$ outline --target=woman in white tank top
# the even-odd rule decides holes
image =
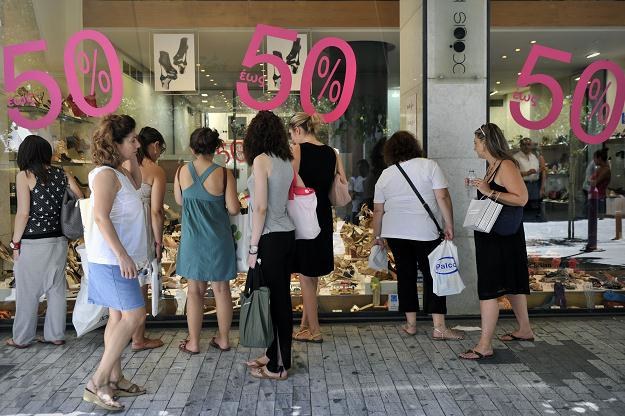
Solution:
[[[139,274],[144,273],[147,258],[146,235],[141,198],[139,192],[141,177],[136,155],[139,146],[136,136],[134,119],[126,115],[109,115],[102,120],[92,139],[92,158],[97,167],[88,175],[94,222],[91,233],[87,234],[86,244],[89,272],[88,286],[89,302],[109,308],[109,317],[105,333],[105,348],[98,368],[87,384],[82,398],[106,410],[119,411],[125,407],[113,398],[145,394],[145,389],[125,379],[121,369],[121,355],[132,335],[145,317],[145,306],[137,278]],[[130,170],[124,169],[121,164],[130,160]]]

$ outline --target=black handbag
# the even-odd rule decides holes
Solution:
[[[84,233],[84,227],[83,227],[80,209],[79,200],[70,189],[68,185],[63,196],[61,210],[61,227],[63,235],[70,240],[74,240],[83,237]]]
[[[395,165],[403,175],[418,198],[426,211],[435,224],[439,234],[439,238],[444,241],[445,236],[444,232],[442,228],[435,217],[429,206],[425,201],[415,186],[399,163],[396,163]]]

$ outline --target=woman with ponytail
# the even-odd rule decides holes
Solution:
[[[318,320],[317,289],[319,277],[330,273],[334,270],[332,206],[329,199],[329,195],[336,172],[340,173],[343,182],[347,183],[342,163],[336,151],[331,147],[320,142],[317,137],[322,120],[317,114],[310,115],[303,112],[297,112],[291,119],[288,126],[290,135],[293,142],[293,165],[307,188],[314,188],[317,198],[317,216],[321,230],[320,234],[313,240],[296,240],[295,272],[299,273],[304,308],[300,328],[293,335],[293,339],[297,341],[319,343],[323,341]]]

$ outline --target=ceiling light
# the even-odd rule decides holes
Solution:
[[[198,67],[202,65],[199,63],[196,64],[197,68]]]
[[[209,108],[213,109],[216,107],[214,105],[210,105]]]
[[[586,56],[587,59],[590,59],[596,57],[600,55],[600,52],[593,52]]]
[[[209,95],[206,93],[202,93],[201,95],[202,97],[206,97]]]
[[[577,77],[573,80],[578,81],[580,80],[580,76]]]
[[[202,100],[202,103],[206,103],[209,101],[207,100]]]
[[[496,81],[496,84],[499,85],[502,83],[500,81]]]
[[[536,42],[537,41],[534,40],[530,41],[530,44],[535,44]]]
[[[495,90],[493,91],[488,95],[492,96],[498,94],[498,92],[499,91]]]
[[[211,75],[207,74],[204,76],[208,77]]]
[[[507,59],[507,55],[502,55],[501,59],[502,58],[503,59]]]
[[[515,48],[515,52],[519,52],[522,50],[519,48]]]
[[[205,69],[201,69],[201,72],[205,72]]]
[[[219,84],[215,83],[213,85],[217,86]]]

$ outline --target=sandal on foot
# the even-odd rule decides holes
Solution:
[[[474,349],[470,349],[459,355],[460,358],[463,359],[473,361],[477,361],[485,359],[489,359],[494,357],[494,352],[490,354],[483,354],[479,352]],[[474,353],[475,357],[469,357],[465,355]]]
[[[434,340],[441,340],[445,341],[450,340],[464,340],[464,332],[446,328],[442,330],[435,328],[433,329],[432,338]]]
[[[273,376],[268,373],[266,366],[262,366],[264,367],[255,368],[250,371],[250,376],[261,379],[266,379],[279,381],[283,381],[288,379],[288,373],[284,370],[280,370],[277,376]]]
[[[113,399],[109,394],[103,393],[97,388],[93,389],[93,390],[86,386],[83,393],[83,400],[94,404],[99,407],[109,411],[123,411],[125,407],[120,403]]]
[[[401,326],[401,330],[406,334],[410,336],[412,336],[416,335],[417,331],[417,326],[416,321],[414,324],[406,323]]]
[[[37,340],[37,342],[45,344],[49,344],[57,346],[61,346],[65,344],[67,342],[64,340],[56,340],[50,341],[46,340],[42,337],[38,337]]]
[[[192,351],[186,348],[186,347],[188,340],[185,340],[181,342],[179,346],[179,350],[187,354],[191,355],[195,355],[199,354],[199,351]]]
[[[231,347],[223,348],[216,342],[216,337],[213,337],[210,342],[209,345],[214,348],[219,350],[222,352],[226,352],[231,350]]]
[[[158,348],[164,345],[163,341],[160,339],[156,339],[144,338],[144,341],[142,346],[141,347],[137,347],[133,344],[131,350],[132,348],[132,352],[138,352],[146,350]]]
[[[25,349],[29,347],[31,345],[29,344],[21,345],[14,342],[15,341],[11,338],[4,343],[8,346],[15,347],[13,348],[20,349]]]
[[[506,333],[506,334],[499,336],[498,339],[503,342],[520,341],[534,342],[534,337],[525,338],[516,336],[511,333]]]
[[[295,336],[293,338],[294,342],[295,341],[314,343],[322,343],[323,339],[321,333],[314,334],[314,336],[307,328],[306,330],[299,333]]]
[[[307,331],[308,331],[309,328],[306,326],[300,326],[298,330],[293,331],[292,338],[298,337],[299,336],[303,333]]]
[[[146,389],[135,384],[127,380],[122,378],[122,379],[116,382],[112,381],[109,382],[109,385],[114,391],[115,396],[120,397],[133,397],[142,395],[146,393]],[[122,381],[126,381],[130,385],[127,387],[120,387],[119,383]]]
[[[259,368],[263,367],[267,365],[269,360],[267,359],[266,363],[260,360],[267,357],[260,357],[250,361],[246,361],[245,363],[248,368]]]

